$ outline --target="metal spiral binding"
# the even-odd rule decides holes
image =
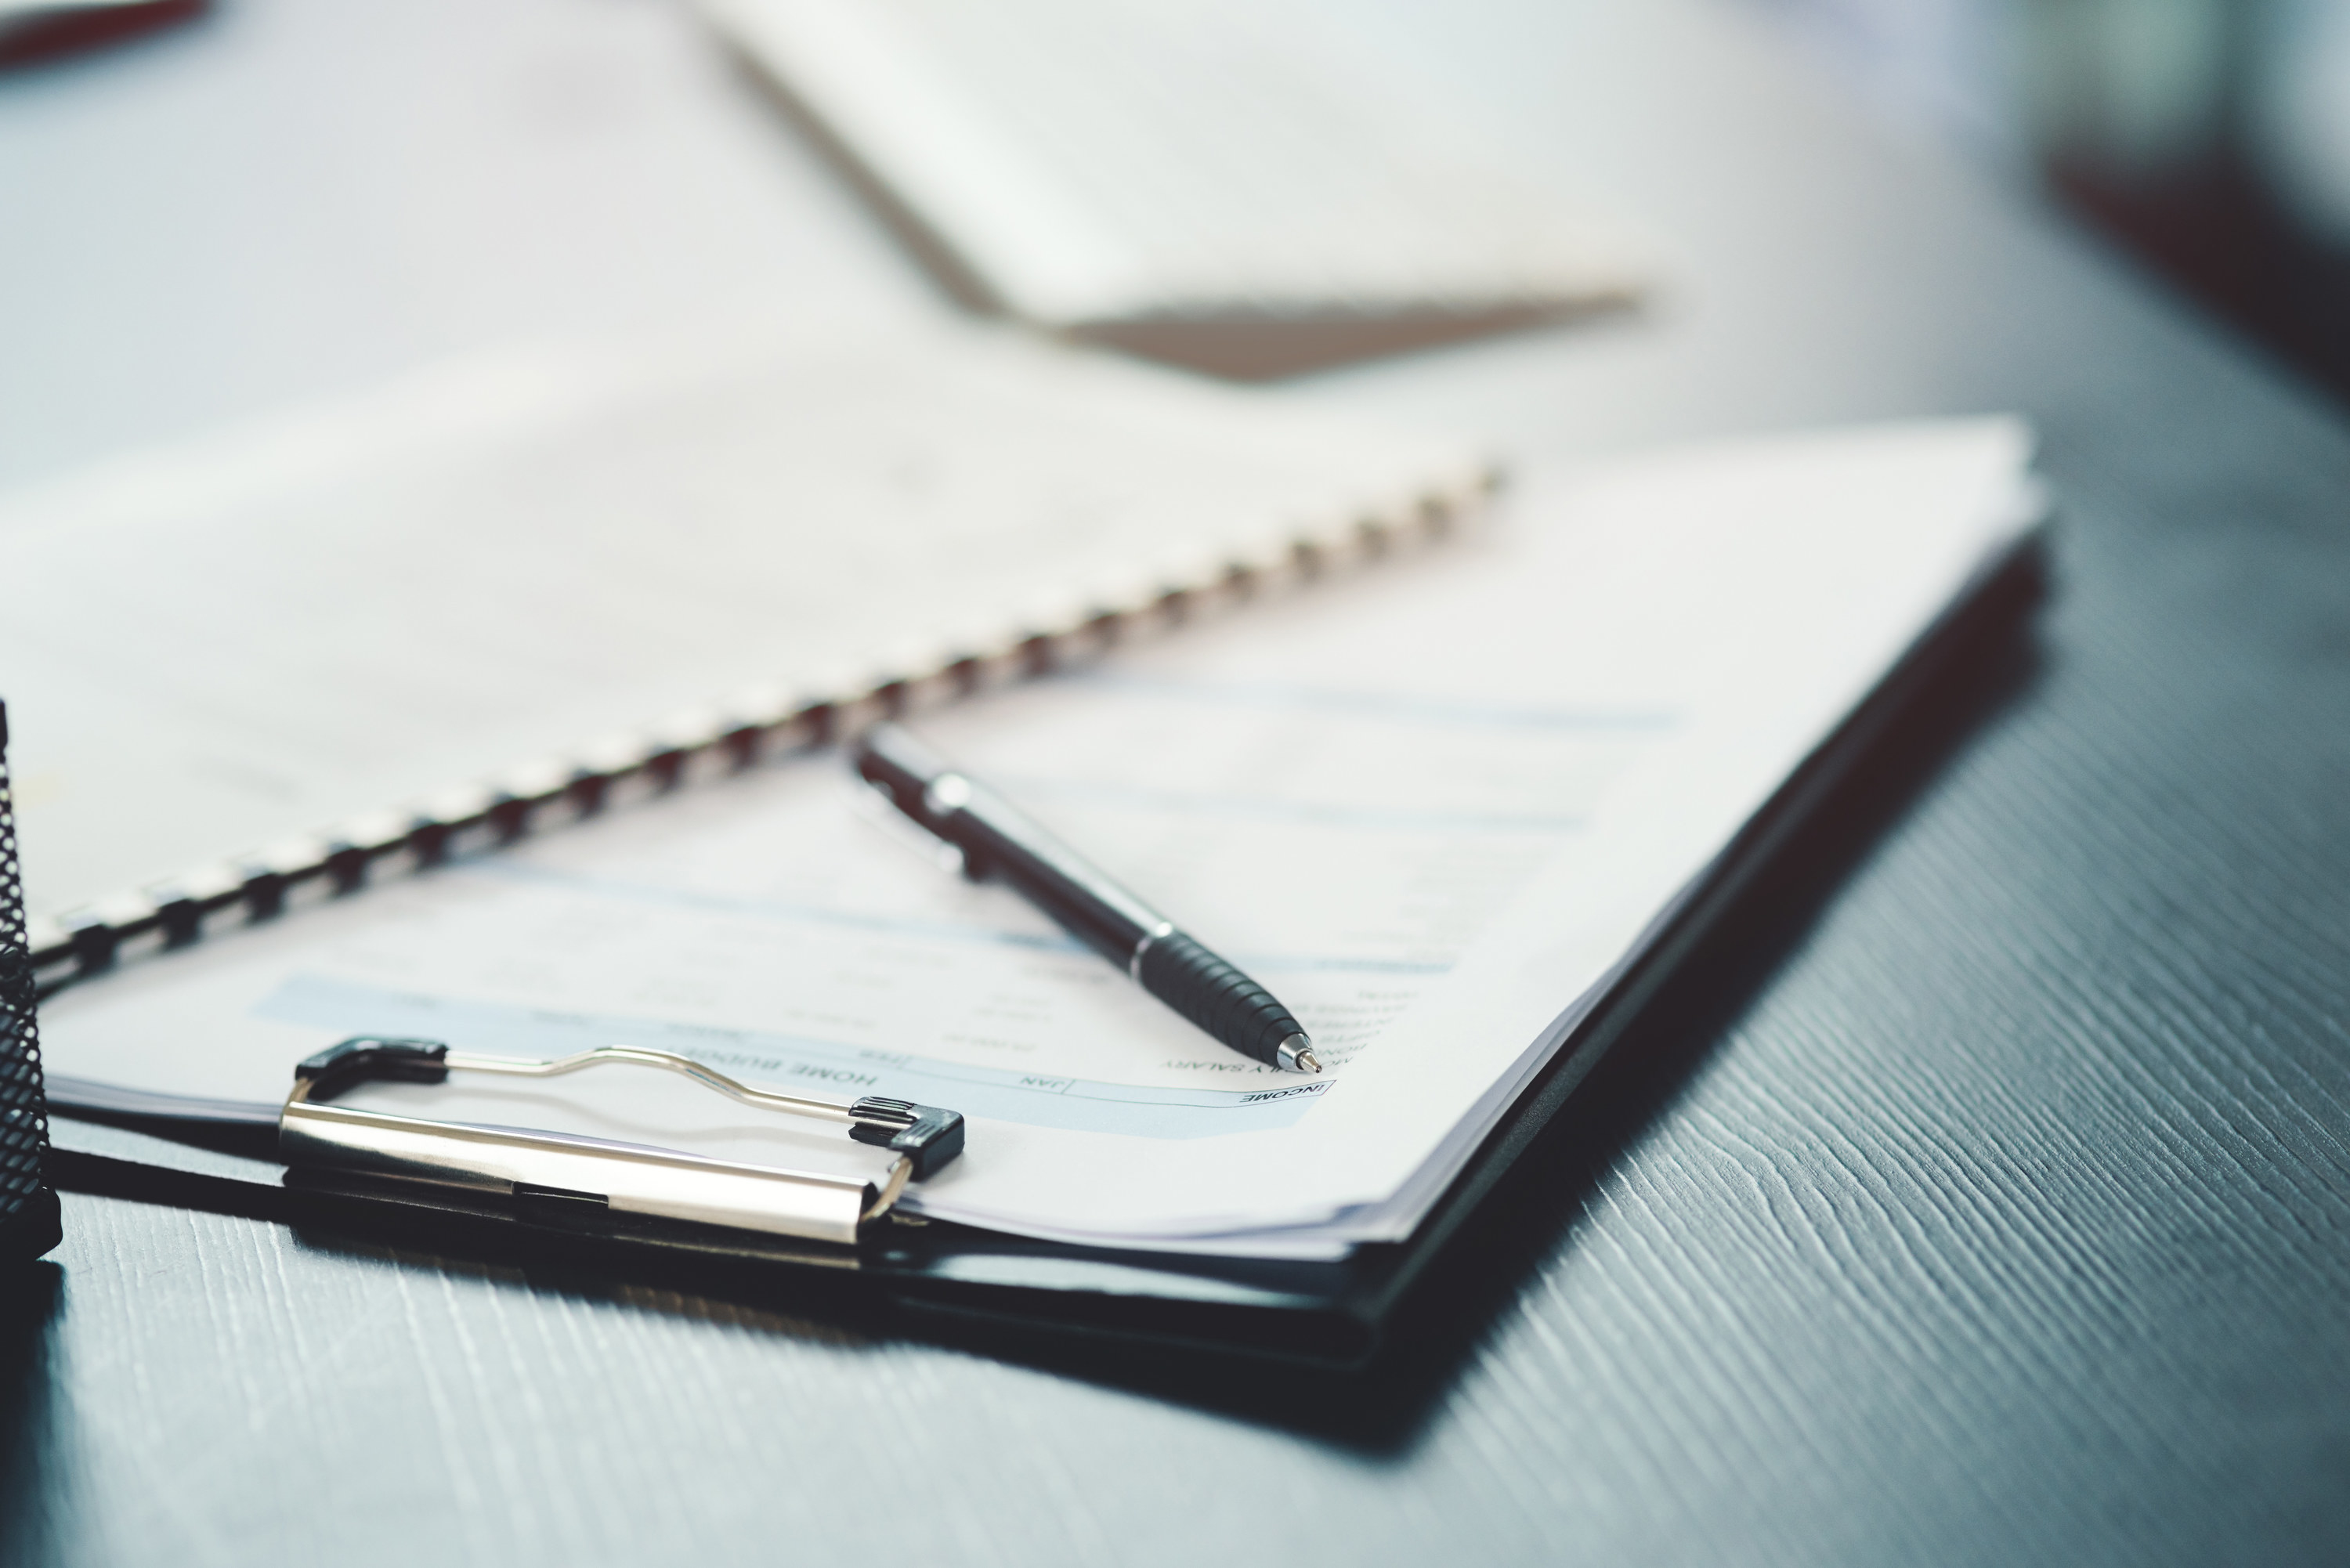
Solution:
[[[627,794],[663,794],[714,768],[731,772],[841,740],[880,720],[931,708],[965,694],[1085,663],[1118,643],[1201,618],[1447,534],[1500,485],[1499,471],[1487,466],[1415,497],[1406,508],[1298,533],[1258,559],[1233,559],[1179,587],[1143,582],[1096,594],[969,647],[911,650],[872,675],[819,681],[809,691],[765,691],[563,758],[528,765],[405,810],[358,820],[36,922],[26,938],[42,996],[140,952],[186,946],[239,910],[248,923],[270,919],[306,898],[350,894],[387,869],[424,870],[460,852],[510,842],[563,821],[591,817]]]
[[[14,1231],[32,1203],[42,1199],[48,1136],[36,1014],[36,987],[22,896],[20,865],[13,817],[13,792],[5,755],[7,735],[5,710],[0,707],[0,1220]]]

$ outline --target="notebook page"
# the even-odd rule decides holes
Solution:
[[[1002,888],[962,883],[867,817],[837,760],[790,763],[144,966],[57,998],[43,1020],[52,1073],[185,1095],[262,1102],[281,1096],[292,1061],[348,1033],[404,1033],[490,1052],[549,1054],[619,1041],[686,1052],[750,1081],[947,1104],[973,1118],[968,1155],[911,1199],[921,1211],[1033,1234],[1098,1242],[1314,1257],[1409,1229],[1463,1148],[1555,1041],[1558,1025],[2028,515],[2021,428],[1992,420],[1903,428],[1653,456],[1536,481],[1491,528],[1401,575],[1367,574],[1284,607],[937,716],[925,734],[1269,986],[1305,1021],[1331,1071],[1313,1080],[1276,1073],[1215,1047]],[[803,1167],[870,1158],[717,1105],[684,1085],[608,1073],[533,1090],[378,1085],[360,1102],[442,1117],[531,1126]]]
[[[985,653],[1175,587],[1211,583],[1233,562],[1278,562],[1296,540],[1342,536],[1363,516],[1401,517],[1475,493],[1483,465],[1461,444],[1345,424],[1065,350],[973,331],[847,337],[741,320],[651,340],[542,348],[441,367],[343,405],[307,410],[0,500],[0,666],[16,724],[28,902],[36,919],[475,780],[489,773],[728,701],[746,686],[821,699],[886,675],[927,676],[961,653]]]

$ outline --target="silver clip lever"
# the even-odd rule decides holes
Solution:
[[[889,1212],[910,1180],[924,1180],[960,1155],[964,1140],[964,1119],[956,1112],[878,1096],[845,1101],[754,1089],[689,1058],[661,1051],[614,1044],[546,1061],[456,1052],[439,1042],[360,1035],[302,1061],[279,1119],[280,1149],[288,1165],[505,1192],[558,1196],[600,1201],[610,1210],[853,1244],[861,1227]],[[879,1190],[855,1178],[780,1169],[573,1137],[444,1123],[324,1103],[366,1081],[441,1084],[455,1071],[526,1077],[550,1077],[615,1064],[675,1072],[747,1106],[846,1125],[850,1138],[896,1154]]]

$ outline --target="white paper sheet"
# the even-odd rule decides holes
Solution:
[[[937,716],[924,733],[1264,982],[1305,1022],[1331,1071],[1316,1080],[1274,1073],[1214,1046],[1000,888],[963,885],[863,817],[837,762],[817,758],[769,769],[143,966],[58,998],[43,1018],[52,1071],[159,1091],[258,1101],[280,1095],[292,1061],[348,1033],[415,1033],[480,1050],[546,1054],[619,1040],[687,1051],[745,1079],[897,1096],[961,1108],[973,1118],[968,1155],[914,1199],[922,1211],[1025,1233],[1110,1243],[1312,1257],[1407,1232],[1600,981],[1962,587],[2033,516],[2023,430],[1999,420],[1910,426],[1654,455],[1537,479],[1491,528],[1399,574],[1369,574],[1201,632]],[[371,1103],[797,1164],[865,1157],[775,1128],[679,1085],[612,1073],[536,1090],[376,1088]]]
[[[1242,321],[1258,339],[1297,325],[1415,318],[1435,334],[1637,297],[1655,268],[1645,244],[1539,183],[1394,83],[1341,37],[1258,0],[1021,0],[980,10],[947,0],[701,0],[701,10],[812,114],[1009,313],[1055,327]]]

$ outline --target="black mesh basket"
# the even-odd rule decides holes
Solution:
[[[13,811],[13,794],[6,761],[7,727],[5,705],[0,705],[0,1262],[32,1258],[48,1251],[60,1241],[58,1205],[44,1172],[47,1127],[36,1017],[36,977],[30,959]]]

